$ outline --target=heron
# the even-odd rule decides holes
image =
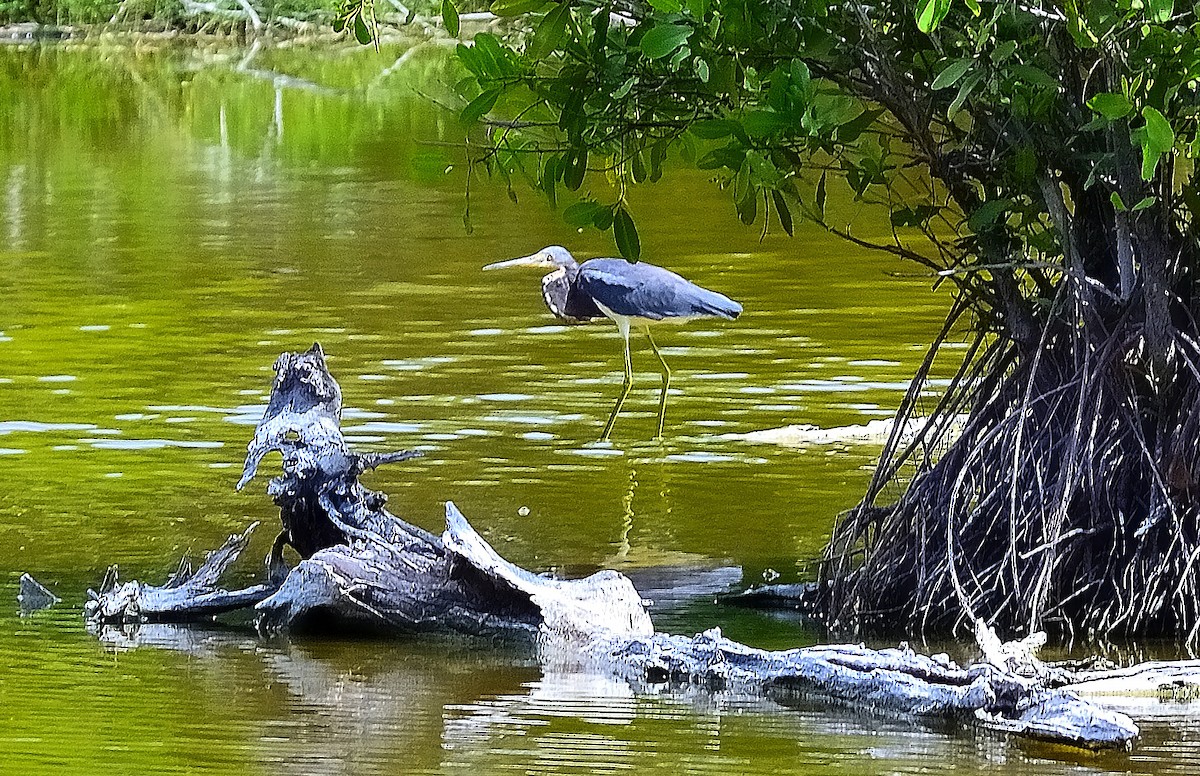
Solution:
[[[650,331],[652,325],[664,322],[681,322],[699,318],[737,319],[743,307],[724,295],[701,287],[666,269],[644,262],[633,263],[621,258],[594,258],[580,263],[562,246],[552,245],[528,256],[488,264],[482,269],[491,270],[514,267],[534,267],[552,270],[542,278],[542,294],[548,308],[557,318],[569,323],[581,323],[605,317],[614,321],[624,342],[624,380],[622,389],[600,437],[600,441],[607,441],[623,404],[631,390],[633,382],[629,334],[636,327],[645,334],[662,368],[662,384],[659,402],[656,439],[662,437],[671,372]]]

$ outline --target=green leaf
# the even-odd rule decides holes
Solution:
[[[915,16],[917,25],[921,32],[928,34],[935,30],[950,10],[952,0],[918,0]]]
[[[794,231],[793,218],[789,207],[782,193],[778,190],[773,190],[771,193],[777,216],[781,226],[789,236],[794,236]]]
[[[650,154],[650,173],[649,178],[651,182],[656,182],[661,178],[663,170],[663,164],[666,159],[667,152],[670,144],[669,141],[660,141],[651,147]]]
[[[819,95],[814,98],[812,105],[812,116],[818,127],[839,127],[850,122],[859,116],[862,111],[861,103],[848,95],[834,94],[830,95]]]
[[[735,203],[740,203],[744,201],[752,189],[751,180],[751,166],[748,160],[743,158],[741,163],[733,179],[733,186],[732,195]]]
[[[459,43],[456,47],[456,53],[458,58],[469,71],[477,77],[486,75],[486,69],[483,58],[476,46],[469,46]]]
[[[565,36],[570,7],[567,2],[562,2],[547,14],[538,25],[526,50],[527,56],[533,60],[540,60],[552,53],[558,48]]]
[[[639,236],[633,220],[624,206],[618,206],[613,218],[613,232],[618,250],[622,256],[628,260],[635,262],[640,259],[641,249]]]
[[[1102,93],[1094,96],[1087,101],[1087,106],[1110,121],[1122,118],[1130,113],[1133,109],[1133,104],[1124,94],[1112,93]]]
[[[584,200],[574,203],[563,210],[562,217],[565,223],[573,227],[582,228],[593,224],[597,212],[605,207],[593,201]]]
[[[669,62],[671,71],[678,71],[683,61],[691,55],[691,51],[688,45],[684,45],[677,50],[670,58]]]
[[[977,86],[983,81],[983,73],[976,72],[967,77],[961,84],[955,98],[947,110],[947,116],[952,119],[958,112]]]
[[[641,41],[640,46],[643,53],[649,59],[660,59],[673,53],[687,41],[694,31],[690,26],[678,24],[664,24],[660,23],[644,35]]]
[[[968,70],[973,63],[973,60],[968,58],[960,58],[962,59],[951,60],[939,73],[932,83],[930,88],[935,91],[948,88],[957,83]]]
[[[991,55],[992,61],[997,64],[1001,64],[1013,55],[1016,51],[1018,47],[1016,41],[1009,40],[1003,42],[996,46]]]
[[[977,234],[982,233],[998,221],[1003,214],[1012,206],[1012,199],[1004,198],[986,202],[973,212],[968,220],[968,227]]]
[[[542,189],[547,196],[549,202],[552,208],[556,207],[557,203],[557,184],[559,177],[558,168],[559,162],[557,156],[550,156],[545,159],[541,173],[539,183]]]
[[[1014,157],[1014,172],[1018,181],[1023,182],[1030,182],[1034,180],[1037,170],[1038,159],[1033,147],[1029,145],[1023,145],[1018,148]]]
[[[1117,212],[1126,212],[1128,209],[1119,193],[1114,191],[1110,195],[1110,200]]]
[[[601,231],[606,231],[612,228],[613,224],[616,205],[611,206],[604,206],[599,208],[594,215],[592,223],[595,228]]]
[[[488,8],[492,13],[498,16],[515,16],[539,10],[545,6],[549,0],[497,0]]]
[[[822,218],[824,218],[827,194],[826,185],[826,181],[827,171],[822,171],[816,189],[815,199],[817,208]]]
[[[854,119],[840,126],[837,131],[837,138],[840,143],[854,143],[885,111],[881,109],[874,110],[867,110]]]
[[[656,10],[666,14],[677,13],[681,11],[683,7],[681,0],[648,0],[651,7]]]
[[[635,151],[632,155],[630,161],[630,172],[635,183],[640,183],[644,182],[647,176],[647,172],[641,151]]]
[[[477,121],[490,111],[494,106],[503,89],[502,87],[495,87],[482,92],[465,106],[460,113],[460,120],[465,123],[473,123]]]
[[[1142,149],[1143,153],[1142,176],[1143,180],[1148,181],[1152,180],[1155,174],[1162,153],[1143,145]]]
[[[770,111],[759,110],[749,112],[744,116],[741,123],[747,135],[751,137],[760,138],[773,134],[788,126],[789,122],[786,117]]]
[[[1175,136],[1170,124],[1163,114],[1155,108],[1148,106],[1142,110],[1142,115],[1146,122],[1145,126],[1146,142],[1155,150],[1161,153],[1166,153],[1174,147],[1175,141]]]
[[[758,194],[756,189],[751,187],[743,199],[737,203],[736,208],[739,218],[743,224],[748,226],[753,224],[757,217],[757,212]]]
[[[453,0],[442,0],[441,13],[444,26],[450,36],[454,37],[458,37],[460,30],[460,24],[459,15]]]
[[[502,78],[512,74],[515,70],[514,64],[508,60],[512,53],[502,45],[497,37],[489,33],[480,33],[474,37],[474,44],[473,48],[483,75],[492,78]]]
[[[588,153],[586,149],[582,149],[573,156],[570,164],[565,167],[562,180],[564,184],[572,191],[578,190],[582,184],[587,171]]]
[[[1145,126],[1134,134],[1140,139],[1143,154],[1142,175],[1143,180],[1150,180],[1154,177],[1160,157],[1174,148],[1175,135],[1168,121],[1161,112],[1154,108],[1147,106],[1142,110],[1142,115],[1145,120]]]
[[[1099,39],[1094,35],[1081,15],[1076,0],[1064,0],[1063,5],[1067,18],[1069,31],[1078,46],[1082,49],[1089,49],[1095,47]]]
[[[1173,13],[1173,0],[1145,0],[1145,7],[1149,18],[1154,22],[1161,24],[1169,21]]]
[[[371,31],[368,25],[361,15],[356,15],[354,25],[354,32],[356,40],[361,44],[365,45],[370,43],[372,39]]]
[[[726,119],[709,119],[696,122],[689,127],[689,131],[697,137],[706,140],[719,139],[733,134],[738,126],[737,121]]]
[[[710,69],[708,63],[702,58],[697,57],[694,65],[696,74],[701,82],[707,84],[710,77]]]
[[[1011,72],[1020,79],[1030,84],[1057,92],[1062,86],[1059,80],[1040,68],[1030,65],[1016,64],[1011,66]]]
[[[1157,197],[1153,196],[1147,196],[1138,202],[1131,210],[1135,212],[1141,211],[1153,206],[1157,201]]]

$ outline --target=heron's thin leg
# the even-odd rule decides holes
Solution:
[[[633,379],[630,349],[630,337],[629,324],[627,320],[616,322],[624,340],[624,356],[625,376],[622,390],[600,437],[600,442],[608,440],[619,412],[632,387]]]
[[[662,438],[665,421],[665,413],[667,397],[670,384],[671,375],[671,371],[653,339],[648,326],[644,331],[649,342],[662,367],[662,385],[660,397],[657,430],[656,438]]]

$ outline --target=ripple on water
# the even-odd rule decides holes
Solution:
[[[245,405],[237,407],[218,407],[203,405],[151,405],[146,408],[155,412],[192,412],[226,414],[245,414],[252,409],[257,409],[260,415],[265,411],[265,405],[256,405],[252,408]]]
[[[371,433],[382,434],[405,434],[417,432],[424,426],[420,423],[385,421],[371,421],[365,423],[349,426],[343,426],[343,433],[359,435]]]
[[[550,425],[555,424],[567,419],[566,417],[556,418],[545,416],[527,415],[512,413],[494,413],[484,418],[484,422],[503,423],[513,423],[527,425]]]
[[[98,428],[93,424],[71,423],[48,423],[33,421],[1,421],[0,426],[0,435],[18,432],[30,432],[35,433],[61,431],[90,431]]]
[[[611,447],[588,447],[586,448],[577,448],[559,451],[558,452],[584,457],[595,458],[603,458],[624,456],[625,452],[619,448]]]
[[[727,373],[696,373],[690,376],[697,380],[732,380],[745,379],[750,377],[749,373],[741,372],[729,372]]]
[[[485,401],[506,402],[516,402],[533,400],[538,397],[529,394],[511,393],[494,393],[490,394],[479,394],[478,398]]]
[[[342,411],[342,419],[367,420],[386,418],[387,414],[382,412],[367,410],[355,407],[345,407]]]
[[[743,461],[746,459],[741,456],[724,453],[716,453],[709,451],[701,451],[697,450],[670,454],[666,456],[667,460],[687,462],[707,463],[718,462]]]
[[[224,442],[208,440],[174,440],[157,438],[141,439],[83,438],[77,441],[97,449],[114,450],[147,450],[173,447],[178,448],[219,448],[224,447]]]

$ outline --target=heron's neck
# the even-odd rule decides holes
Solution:
[[[578,274],[578,265],[572,266],[561,266],[542,279],[542,289],[544,301],[552,313],[561,320],[573,321],[577,319],[572,313],[570,302],[572,294],[572,289],[576,282]]]

